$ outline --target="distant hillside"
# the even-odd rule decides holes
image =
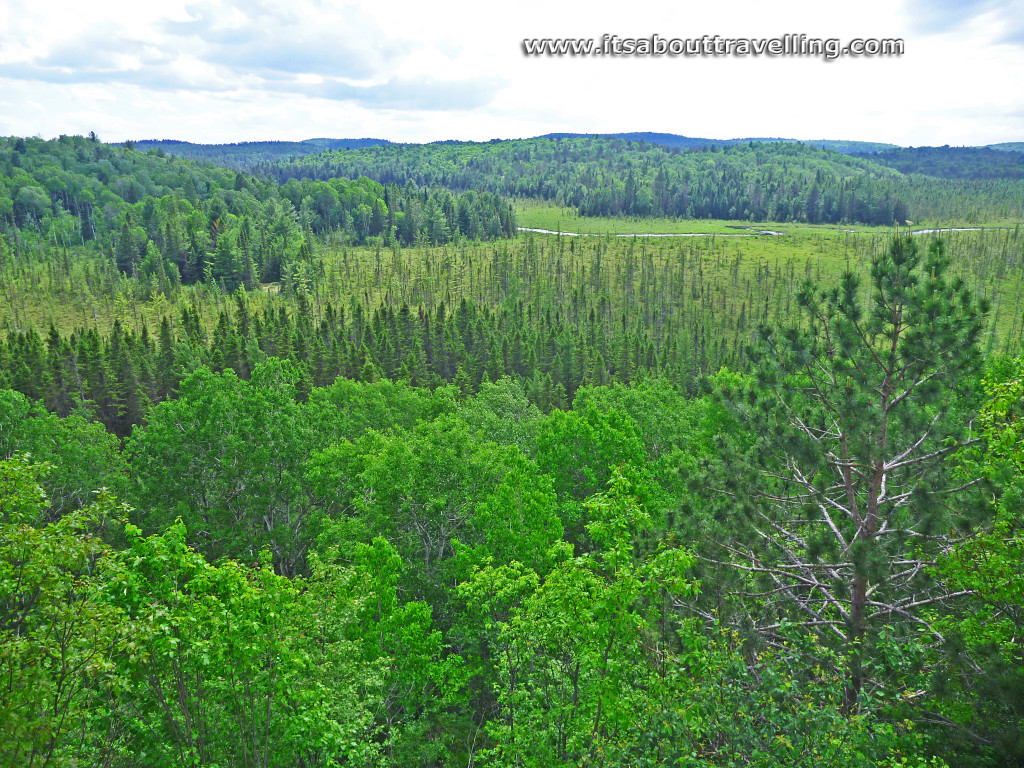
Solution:
[[[674,134],[650,132],[630,132],[628,133],[600,134],[576,133],[550,133],[535,137],[541,139],[563,139],[614,138],[632,141],[640,141],[655,145],[673,148],[688,149],[718,145],[720,146],[731,142],[704,138],[688,137]]]
[[[386,145],[394,143],[388,140],[372,138],[360,138],[356,139],[348,138],[312,138],[301,141],[302,145],[311,145],[317,147],[322,151],[326,150],[345,149],[353,149],[373,146]]]
[[[270,162],[315,154],[325,151],[341,149],[353,149],[392,143],[382,139],[363,138],[350,139],[312,138],[300,142],[282,141],[246,142],[223,144],[200,144],[175,140],[144,140],[122,143],[118,146],[129,145],[140,151],[146,152],[152,149],[164,154],[197,161],[207,161],[241,170],[249,170],[258,163]]]
[[[291,182],[287,187],[213,164],[199,164],[164,151],[163,155],[114,146],[77,136],[64,136],[55,140],[0,138],[0,263],[6,256],[10,241],[19,249],[30,237],[67,247],[95,242],[101,252],[112,256],[122,272],[151,278],[164,289],[179,282],[222,282],[227,288],[279,280],[292,264],[308,258],[308,237],[329,232],[342,234],[349,242],[360,243],[389,234],[405,245],[422,242],[446,243],[462,237],[487,239],[514,235],[516,220],[509,201],[488,193],[457,194],[445,189],[386,188],[370,179]],[[159,143],[173,147],[184,143]]]
[[[886,143],[845,140],[831,140],[821,139],[819,140],[802,140],[802,143],[823,149],[833,150],[842,154],[852,155],[860,153],[881,151],[891,149],[898,149],[898,145]],[[789,141],[784,138],[777,141]]]
[[[673,148],[690,149],[714,146],[726,146],[752,142],[761,143],[800,143],[811,146],[835,151],[843,154],[868,153],[897,147],[897,145],[884,143],[844,140],[803,140],[774,137],[754,137],[727,139],[715,139],[691,137],[668,133],[648,132],[626,132],[624,133],[598,134],[568,133],[550,133],[536,138],[556,139],[600,137],[605,138],[615,138],[636,141]]]
[[[898,170],[903,173],[917,173],[941,178],[958,179],[1024,179],[1024,152],[1009,150],[1002,151],[988,147],[952,147],[948,146],[938,147],[899,148],[880,152],[858,154],[858,156]]]
[[[996,144],[988,145],[989,148],[1002,151],[1017,151],[1024,152],[1024,142],[1006,142]]]
[[[208,144],[169,139],[161,140],[150,139],[118,143],[114,146],[130,146],[142,152],[153,150],[158,153],[201,162],[206,161],[238,170],[251,171],[261,166],[281,161],[288,161],[333,150],[349,150],[397,144],[384,139],[368,138],[329,138],[322,137],[296,141],[261,141],[215,144]],[[600,134],[601,138],[622,139],[682,150],[729,146],[753,142],[762,143],[797,143],[796,139],[770,138],[714,139],[655,132],[628,132],[612,134]],[[808,140],[799,143],[845,154],[866,153],[895,147],[895,145],[869,142],[834,140]],[[595,137],[599,134],[565,133],[548,133],[538,139],[585,139]],[[462,144],[456,140],[446,140],[434,144]]]
[[[486,191],[512,197],[544,199],[575,208],[581,215],[740,219],[758,221],[857,222],[887,224],[909,218],[902,196],[907,186],[898,172],[875,163],[794,142],[739,142],[727,146],[679,148],[620,138],[587,138],[509,140],[505,141],[389,145],[337,151],[256,166],[256,173],[284,185],[291,179],[329,179],[333,177],[365,176],[389,185]]]

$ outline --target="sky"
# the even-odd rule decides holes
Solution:
[[[95,132],[105,141],[172,139],[205,142],[369,137],[411,142],[527,137],[555,131],[594,133],[653,131],[708,138],[769,137],[879,141],[905,145],[976,145],[1024,139],[1024,0],[862,0],[844,3],[735,0],[655,2],[518,0],[344,1],[340,0],[164,1],[157,3],[116,0],[4,0],[0,5],[0,135],[51,136]],[[598,38],[605,34],[632,37],[692,38],[707,35],[762,38],[790,34],[827,38],[903,38],[903,56],[825,60],[814,57],[526,57],[523,39],[555,37]]]

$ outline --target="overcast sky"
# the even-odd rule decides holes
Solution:
[[[98,133],[103,140],[166,138],[211,142],[328,137],[372,137],[403,141],[526,137],[552,131],[590,132],[657,131],[712,138],[756,136],[871,140],[913,145],[978,144],[1024,139],[1024,1],[880,0],[775,3],[762,0],[643,2],[559,2],[555,0],[440,0],[356,2],[293,0],[146,3],[135,0],[4,0],[0,5],[0,136]],[[823,60],[815,58],[526,58],[520,45],[525,37],[597,37],[606,33],[626,37],[775,36],[789,33],[828,38],[904,38],[906,49],[902,57]]]

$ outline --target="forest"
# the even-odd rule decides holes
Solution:
[[[101,144],[93,138],[63,136],[56,141],[0,139],[0,163],[5,169],[0,192],[0,217],[11,237],[5,248],[19,254],[23,246],[22,233],[34,233],[37,241],[62,250],[91,241],[113,248],[117,268],[125,274],[149,276],[164,284],[221,281],[229,288],[243,284],[250,289],[261,281],[275,281],[308,265],[313,234],[337,231],[357,244],[387,237],[408,245],[414,242],[446,243],[460,236],[478,239],[511,236],[517,226],[509,202],[489,193],[453,193],[441,188],[384,187],[366,178],[292,182],[280,186],[215,166],[176,161],[157,150],[147,154]]]
[[[1024,179],[1024,152],[983,147],[943,147],[897,148],[857,155],[896,169],[906,174],[915,173],[944,178],[969,179]]]
[[[105,146],[95,136],[0,140],[0,766],[705,766],[887,766],[897,768],[1024,765],[1024,452],[1024,232],[1024,188],[1012,179],[929,179],[805,145],[752,145],[681,153],[611,138],[333,149],[283,162],[253,158],[246,171],[177,157],[159,147]],[[539,214],[594,215],[649,233],[657,217],[708,219],[690,234],[569,236],[519,231]],[[691,201],[723,199],[728,208],[675,208],[684,190]],[[906,215],[936,224],[913,230]]]
[[[292,179],[368,176],[383,184],[441,185],[454,189],[485,189],[505,196],[543,199],[576,209],[583,216],[666,216],[679,218],[821,223],[860,223],[891,226],[894,222],[940,219],[948,223],[1021,219],[1024,183],[1017,178],[937,178],[915,173],[906,176],[878,162],[875,156],[855,157],[797,142],[781,142],[702,146],[687,150],[622,139],[568,138],[484,142],[442,142],[425,145],[387,145],[335,151],[257,165],[255,171],[281,182]],[[984,150],[1012,160],[1019,153]]]
[[[651,132],[625,132],[627,133],[599,134],[600,138],[619,139],[682,149],[691,149],[703,147],[724,146],[738,144],[782,142],[803,144],[824,149],[828,149],[845,154],[876,152],[888,149],[895,149],[896,145],[874,142],[834,140],[813,140],[800,142],[793,139],[758,137],[760,138],[713,139],[690,137],[674,134]],[[593,135],[575,133],[550,133],[536,138],[563,139],[561,138],[587,138]]]
[[[270,162],[319,153],[329,149],[347,149],[392,143],[382,139],[341,139],[315,138],[302,141],[282,141],[242,142],[227,144],[203,144],[174,140],[149,140],[127,141],[119,145],[145,152],[153,150],[184,159],[203,162],[207,161],[238,170],[250,171],[258,163]],[[873,151],[867,147],[862,151]]]

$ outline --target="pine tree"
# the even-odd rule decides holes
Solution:
[[[127,274],[134,275],[138,261],[138,250],[133,242],[129,217],[126,216],[117,239],[116,252],[116,261],[118,269]]]
[[[178,383],[174,380],[174,344],[171,332],[170,323],[166,315],[161,322],[158,345],[159,345],[156,375],[157,383],[157,389],[160,399],[167,399]]]
[[[946,500],[963,485],[950,479],[945,460],[971,441],[966,418],[980,361],[978,341],[986,306],[976,301],[961,280],[947,278],[948,263],[941,242],[933,242],[924,260],[911,237],[895,238],[885,255],[872,262],[869,310],[853,273],[845,273],[838,287],[822,291],[808,280],[796,295],[804,322],[779,330],[763,326],[753,351],[756,385],[753,389],[727,388],[729,401],[756,440],[744,466],[761,477],[750,503],[750,486],[730,485],[730,504],[751,513],[753,538],[723,545],[731,565],[763,583],[752,591],[771,595],[776,613],[756,626],[764,635],[776,635],[784,617],[839,643],[848,657],[846,707],[855,710],[866,680],[878,629],[899,632],[902,624],[937,635],[928,619],[928,609],[951,598],[941,582],[929,577],[926,564],[954,544],[967,521],[960,517],[970,505],[962,500],[955,514]],[[727,450],[728,478],[742,477],[742,467]]]

